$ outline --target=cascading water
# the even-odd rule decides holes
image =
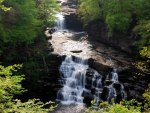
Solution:
[[[62,87],[57,93],[57,101],[63,104],[76,104],[83,103],[85,97],[89,97],[96,100],[96,105],[97,105],[103,100],[110,102],[112,102],[111,101],[113,97],[115,101],[121,99],[126,98],[126,94],[124,90],[124,86],[120,83],[119,84],[117,70],[115,69],[109,74],[106,77],[106,78],[100,74],[95,70],[90,68],[90,67],[88,64],[88,59],[85,59],[73,56],[67,55],[65,59],[62,63],[59,70],[61,74],[60,83],[62,86]],[[65,18],[62,13],[58,13],[56,16],[57,18],[57,22],[56,28],[58,31],[58,33],[63,33],[65,29]],[[73,48],[70,46],[72,45],[66,46],[65,43],[63,47],[68,49],[69,48]],[[66,2],[63,0],[61,0],[61,3]],[[85,52],[82,52],[83,55],[87,55],[85,54],[87,53],[83,54]],[[85,50],[85,48],[81,48],[84,50]],[[69,49],[69,51],[70,52],[71,50]],[[113,64],[113,63],[110,64],[114,65]],[[79,46],[77,49],[78,50]],[[111,58],[110,61],[111,62]]]
[[[65,29],[65,17],[61,14],[63,13],[59,13],[57,14],[56,15],[57,21],[56,22],[56,26],[57,30],[61,31]]]
[[[63,87],[63,88],[58,91],[57,99],[63,104],[68,104],[79,103],[83,103],[83,99],[82,94],[85,88],[85,79],[86,71],[88,68],[87,60],[83,59],[75,59],[75,61],[73,61],[73,57],[71,56],[67,56],[63,62],[62,63],[60,67],[60,72],[62,73]]]
[[[115,100],[116,102],[117,98],[125,99],[127,96],[125,90],[124,92],[124,87],[118,80],[118,78],[117,69],[113,69],[113,71],[109,74],[107,76],[105,82],[105,87],[107,87],[108,88],[107,99],[108,102],[111,102],[111,99],[114,98],[114,102]]]
[[[65,60],[62,63],[60,67],[60,73],[62,74],[61,83],[62,87],[58,92],[57,97],[57,101],[58,101],[63,104],[74,104],[83,103],[84,97],[88,96],[93,98],[96,100],[97,106],[100,101],[103,100],[105,100],[109,102],[111,102],[111,100],[113,97],[115,101],[119,98],[121,99],[126,98],[126,94],[124,90],[124,86],[120,83],[119,84],[117,70],[115,69],[109,74],[106,77],[105,81],[103,82],[102,83],[102,78],[103,76],[99,74],[96,70],[92,69],[88,66],[88,61],[89,60],[71,56],[66,56]],[[104,95],[106,99],[103,99],[102,95]],[[90,72],[87,71],[90,70]]]

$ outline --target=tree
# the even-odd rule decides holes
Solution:
[[[13,71],[14,72],[18,71],[15,69],[19,68],[18,69],[22,66],[20,65],[15,65],[6,67],[6,68],[0,65],[0,103],[6,102],[11,100],[12,99],[14,94],[19,94],[24,91],[20,84],[23,79],[24,81],[23,75],[13,75]]]
[[[7,4],[5,5],[12,8],[10,10],[9,12],[0,12],[2,13],[0,23],[0,30],[1,34],[0,35],[1,39],[4,43],[8,43],[8,42],[13,44],[20,43],[31,43],[33,40],[37,35],[39,30],[40,20],[38,19],[38,15],[37,10],[35,6],[35,2],[32,0],[21,1],[19,0],[7,0],[3,3]]]
[[[59,9],[59,4],[58,6],[57,0],[39,0],[37,3],[37,4],[39,11],[39,15],[41,19],[42,19],[44,24],[46,25],[49,24],[47,25],[52,26],[54,24],[56,17],[55,19],[55,15]]]
[[[25,91],[22,87],[21,84],[22,80],[24,80],[24,75],[16,75],[17,69],[20,69],[21,67],[21,65],[16,65],[5,67],[0,65],[0,109],[1,113],[47,113],[47,112],[52,110],[57,106],[52,106],[52,103],[50,102],[45,103],[45,104],[38,99],[33,99],[23,103],[19,100],[18,99],[14,100],[14,95],[16,94],[20,94]],[[47,108],[44,107],[47,106]]]
[[[81,19],[86,24],[87,24],[92,21],[95,20],[99,19],[104,20],[104,21],[107,25],[109,30],[109,34],[112,35],[114,31],[115,32],[124,32],[124,34],[127,30],[128,29],[131,18],[131,15],[135,12],[139,12],[137,11],[140,4],[140,0],[121,0],[80,0],[78,10],[78,14]]]
[[[43,26],[47,26],[45,25],[48,21],[49,24],[53,24],[54,20],[55,22],[55,18],[54,16],[58,7],[56,0],[38,0],[39,2],[39,3],[34,0],[27,0],[23,1],[17,0],[4,0],[6,1],[1,0],[1,3],[6,4],[4,5],[7,7],[11,7],[9,11],[8,12],[2,11],[0,11],[0,44],[4,46],[5,44],[14,46],[19,45],[27,45],[33,43],[33,41],[40,33],[43,29]],[[3,6],[2,4],[0,5]],[[2,46],[1,48],[3,48]],[[12,48],[14,48],[13,46]]]
[[[7,11],[11,9],[6,7],[2,4],[4,1],[5,0],[0,0],[0,9],[5,10],[3,11]]]
[[[86,25],[90,22],[94,20],[99,19],[102,15],[102,10],[99,5],[100,2],[97,0],[79,0],[78,13],[79,16],[85,25]]]
[[[145,113],[149,113],[150,109],[150,83],[148,86],[148,89],[146,89],[144,94],[143,95],[144,99],[145,97],[144,107]]]

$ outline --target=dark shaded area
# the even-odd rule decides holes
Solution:
[[[78,32],[83,31],[83,25],[79,19],[78,18],[76,14],[74,13],[69,14],[71,15],[65,15],[66,24],[66,28],[70,30],[76,31],[80,31]]]
[[[104,20],[96,20],[94,21],[89,23],[87,27],[86,25],[85,31],[86,30],[89,36],[89,40],[94,40],[98,42],[103,43],[116,49],[119,51],[119,50],[122,51],[126,52],[127,53],[131,53],[129,54],[133,53],[133,49],[135,45],[135,41],[138,39],[133,39],[132,37],[125,35],[127,34],[119,33],[114,33],[112,37],[109,37],[108,34],[108,29],[106,25],[103,21]]]
[[[19,98],[23,101],[27,101],[28,99],[37,98],[41,99],[41,101],[47,101],[51,100],[55,101],[57,94],[57,90],[61,87],[58,82],[59,72],[59,67],[61,63],[62,59],[61,56],[59,56],[55,54],[51,54],[51,53],[53,50],[50,43],[49,45],[43,36],[38,36],[43,38],[38,38],[31,44],[27,46],[23,44],[17,45],[12,45],[8,44],[2,47],[6,48],[5,50],[4,48],[4,53],[0,56],[2,65],[6,66],[16,64],[22,64],[23,67],[22,68],[18,73],[19,74],[23,74],[25,75],[25,79],[22,84],[22,85],[27,91],[23,93],[20,95],[16,95],[15,98]]]
[[[119,75],[119,81],[121,81],[125,87],[126,92],[127,90],[128,100],[133,99],[133,98],[138,100],[139,101],[143,101],[144,99],[142,95],[148,87],[148,85],[150,82],[149,75],[142,72],[141,71],[131,67],[130,68],[126,70],[121,70],[123,71],[119,72],[120,77]],[[138,73],[142,73],[142,76],[139,76]]]

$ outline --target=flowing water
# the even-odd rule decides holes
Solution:
[[[118,76],[117,69],[114,69],[111,73],[107,72],[109,73],[107,76],[99,74],[96,70],[90,68],[89,64],[88,63],[88,56],[87,58],[85,57],[87,53],[87,51],[91,51],[89,50],[85,51],[86,49],[81,46],[86,43],[82,43],[80,45],[79,41],[77,41],[76,47],[72,46],[70,42],[70,45],[65,45],[68,43],[61,42],[64,43],[64,47],[67,52],[64,53],[69,53],[71,54],[65,54],[66,56],[60,67],[59,71],[61,76],[59,81],[62,86],[62,88],[58,91],[56,100],[62,104],[66,105],[77,104],[83,104],[84,102],[85,97],[90,97],[91,99],[95,99],[97,104],[103,100],[109,101],[110,103],[112,98],[116,101],[120,99],[126,98],[126,94],[124,90],[124,86],[118,81]],[[56,15],[57,19],[56,26],[58,34],[59,33],[60,33],[64,34],[65,26],[65,18],[62,13],[59,13]],[[75,53],[71,53],[70,52],[72,48],[76,50],[78,50],[78,48],[82,49],[81,53]],[[84,50],[85,52],[86,54],[84,54]],[[81,56],[79,57],[78,54]],[[77,49],[74,48],[78,47],[77,48]],[[58,35],[57,33],[55,34]],[[74,57],[77,56],[78,56],[78,57]]]
[[[91,96],[95,99],[97,104],[102,101],[101,95],[104,94],[107,101],[110,102],[113,97],[116,102],[116,98],[117,99],[119,95],[121,99],[126,98],[126,96],[123,85],[120,82],[119,84],[117,70],[115,69],[109,74],[107,76],[105,80],[102,84],[102,78],[103,76],[99,74],[96,70],[92,69],[91,74],[91,78],[89,84],[87,81],[88,77],[87,73],[90,68],[88,64],[88,61],[89,60],[71,56],[66,56],[65,60],[62,63],[60,67],[61,78],[60,82],[62,86],[62,87],[58,92],[57,97],[57,101],[58,101],[62,104],[68,104],[66,105],[73,104],[83,104],[84,98],[84,97],[88,96],[91,97]],[[90,86],[90,88],[86,88],[86,86]],[[108,90],[103,90],[104,88]]]
[[[122,99],[126,99],[127,97],[125,90],[124,92],[124,88],[123,84],[121,84],[118,80],[118,78],[117,69],[114,68],[112,72],[107,75],[105,82],[105,88],[109,89],[108,90],[106,97],[108,102],[111,102],[112,97],[113,98],[115,102],[120,99],[121,100]]]
[[[57,21],[56,22],[56,29],[60,31],[64,30],[65,28],[65,18],[62,13],[57,13],[59,14],[56,14]]]
[[[86,71],[88,68],[87,60],[86,59],[76,58],[74,62],[72,56],[67,56],[60,67],[60,71],[62,74],[62,79],[63,83],[62,81],[63,88],[59,90],[58,94],[57,98],[58,96],[59,101],[61,101],[61,103],[66,104],[83,103],[83,99],[82,94],[85,89],[85,83]]]

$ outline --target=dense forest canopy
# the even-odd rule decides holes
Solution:
[[[125,0],[127,1],[119,0],[86,0],[79,0],[79,7],[78,11],[79,15],[85,24],[86,24],[91,21],[97,19],[103,19],[106,23],[108,26],[110,32],[117,31],[123,32],[127,31],[128,26],[129,28],[129,24],[131,21],[131,19],[135,19],[136,18],[140,20],[145,20],[150,18],[149,13],[148,13],[150,9],[149,8],[149,0],[142,0],[144,1],[138,0]]]
[[[6,7],[2,4],[4,1],[5,0],[0,0],[0,9],[4,11],[7,11],[11,9]]]
[[[56,2],[56,0],[27,0],[23,1],[17,0],[3,0],[1,1],[0,20],[0,55],[3,56],[1,55],[10,49],[7,48],[11,48],[11,50],[13,53],[14,54],[18,54],[14,52],[14,51],[21,47],[23,48],[27,48],[29,44],[30,45],[33,44],[35,40],[40,39],[39,37],[42,37],[43,33],[41,32],[47,27],[45,26],[50,26],[54,25],[55,21],[55,15],[58,10],[59,10],[59,6]]]
[[[57,8],[58,10],[58,5],[57,5],[55,0],[48,0],[38,1],[36,4],[36,1],[32,0],[21,1],[19,0],[6,0],[3,2],[7,7],[11,7],[9,11],[1,11],[1,17],[0,22],[1,20],[0,30],[1,34],[0,35],[2,41],[8,43],[6,42],[15,43],[22,43],[20,42],[26,43],[30,43],[36,38],[40,31],[42,26],[43,26],[43,23],[46,24],[45,22],[50,22],[50,25],[53,21],[54,23],[54,13],[55,15]]]
[[[16,43],[23,42],[29,43],[37,36],[38,32],[38,26],[40,25],[40,21],[38,19],[38,14],[35,6],[35,2],[31,0],[23,1],[17,0],[13,0],[9,1],[5,1],[6,5],[12,8],[9,11],[5,12],[1,12],[1,26],[0,30],[1,34],[1,40],[4,42],[8,43],[8,42],[12,43]]]
[[[142,56],[148,58],[150,53],[149,51],[150,49],[150,13],[149,15],[150,9],[150,1],[148,0],[79,0],[78,10],[78,14],[80,18],[86,26],[89,22],[96,20],[103,20],[106,24],[108,28],[108,35],[111,36],[115,33],[120,33],[129,34],[134,33],[138,35],[140,35],[140,39],[137,43],[137,46]]]

